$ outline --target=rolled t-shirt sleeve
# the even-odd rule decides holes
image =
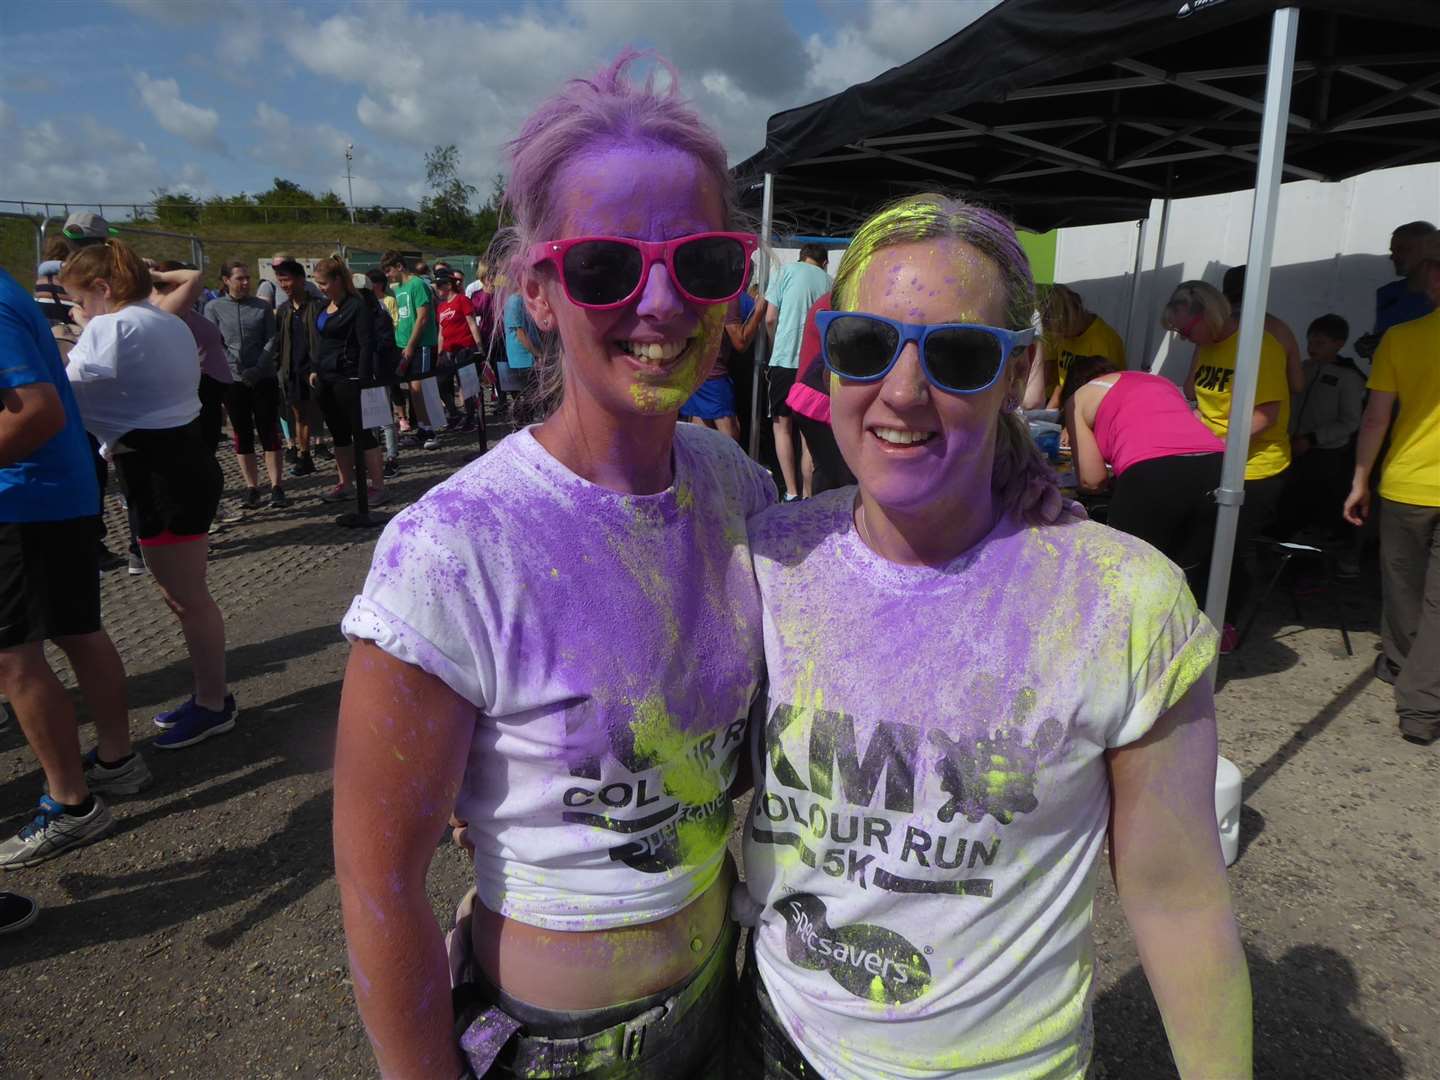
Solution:
[[[788,267],[773,279],[765,295],[766,302],[775,308],[780,306],[788,271]]]
[[[354,599],[340,626],[350,641],[367,640],[395,659],[419,668],[438,679],[478,709],[487,710],[495,699],[496,667],[488,626],[471,587],[461,587],[461,582],[476,580],[466,572],[467,552],[448,549],[431,536],[423,523],[403,515],[389,525],[379,541],[362,593]]]
[[[116,378],[116,362],[118,354],[118,320],[111,318],[99,318],[88,323],[79,340],[70,352],[67,362],[67,374],[72,384]]]
[[[1114,730],[1108,733],[1105,744],[1109,749],[1125,746],[1143,737],[1168,710],[1178,703],[1195,683],[1206,676],[1218,653],[1218,636],[1212,623],[1199,611],[1182,574],[1166,560],[1162,573],[1142,575],[1132,606],[1129,640],[1130,679],[1125,710]]]

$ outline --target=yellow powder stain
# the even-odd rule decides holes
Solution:
[[[674,718],[659,695],[651,695],[632,703],[634,718],[631,728],[636,752],[654,761],[660,770],[666,792],[683,802],[692,805],[702,805],[718,797],[722,792],[715,779],[691,749],[700,741],[689,739],[677,726]]]
[[[692,510],[695,504],[695,497],[693,489],[688,483],[681,483],[676,485],[676,502],[677,508],[683,511]]]
[[[550,574],[552,578],[559,578],[559,573],[558,568],[551,567]]]
[[[392,752],[396,759],[403,763],[407,761],[407,757],[397,749],[392,747]]]
[[[648,381],[653,377],[646,374],[637,375],[630,388],[631,397],[638,410],[651,416],[677,411],[708,376],[719,349],[727,305],[718,304],[707,307],[701,317],[699,329],[674,368],[660,374],[657,381]]]

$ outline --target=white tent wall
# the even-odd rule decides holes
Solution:
[[[1375,289],[1395,277],[1388,258],[1389,237],[1395,226],[1415,219],[1440,223],[1440,164],[1431,163],[1373,172],[1332,184],[1303,181],[1282,185],[1268,310],[1285,320],[1302,340],[1310,320],[1329,311],[1343,315],[1350,324],[1352,339],[1372,329]],[[1061,229],[1057,242],[1055,279],[1078,289],[1090,307],[1125,336],[1131,367],[1148,367],[1152,357],[1159,361],[1158,371],[1182,381],[1190,353],[1189,347],[1171,348],[1171,337],[1158,329],[1161,307],[1179,281],[1199,278],[1218,286],[1225,268],[1245,262],[1253,201],[1250,190],[1176,201],[1172,203],[1162,264],[1156,269],[1161,203],[1153,203],[1135,324],[1126,329],[1132,273],[1140,231],[1133,222]]]

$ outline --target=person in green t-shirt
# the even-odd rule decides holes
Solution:
[[[412,437],[416,444],[426,449],[436,449],[439,444],[431,419],[426,414],[422,390],[423,377],[431,372],[438,343],[438,324],[433,296],[425,280],[417,275],[399,252],[389,251],[382,256],[380,265],[391,285],[397,308],[395,320],[396,344],[403,354],[397,372],[412,379],[409,385],[411,403],[417,422],[417,431]]]

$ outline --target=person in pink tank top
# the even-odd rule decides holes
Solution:
[[[1072,361],[1061,400],[1062,417],[1068,429],[1080,489],[1095,492],[1111,487],[1107,524],[1149,542],[1184,570],[1197,602],[1204,603],[1216,514],[1213,492],[1219,484],[1224,445],[1194,414],[1176,384],[1161,376],[1135,371],[1115,372],[1105,357],[1085,356]]]

